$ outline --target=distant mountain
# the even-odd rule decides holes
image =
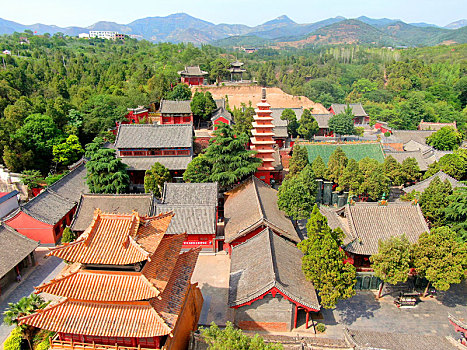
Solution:
[[[424,22],[411,24],[405,23],[397,19],[384,18],[374,19],[364,16],[353,19],[347,19],[343,17],[335,17],[313,23],[299,24],[284,15],[253,27],[240,24],[216,24],[196,18],[184,13],[177,13],[168,16],[160,17],[150,17],[139,19],[127,24],[102,21],[85,28],[81,27],[62,27],[41,24],[25,25],[11,21],[0,19],[0,34],[8,34],[30,30],[39,34],[48,33],[53,34],[59,32],[73,36],[92,30],[103,30],[116,31],[120,33],[136,35],[153,42],[190,42],[197,44],[211,43],[221,46],[265,46],[279,42],[284,44],[291,43],[296,46],[310,44],[320,45],[346,43],[356,43],[391,46],[396,45],[418,46],[423,45],[436,45],[442,43],[467,43],[466,32],[460,29],[467,28],[467,20],[462,20],[449,24],[445,29]]]
[[[444,28],[451,29],[458,29],[467,26],[467,19],[463,19],[451,23],[445,26]]]

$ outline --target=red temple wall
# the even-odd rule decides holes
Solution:
[[[204,81],[204,77],[183,77],[182,75],[181,80],[181,82],[190,85],[203,85]]]
[[[179,125],[184,124],[182,125],[189,124],[193,124],[193,115],[174,116],[165,114],[161,116],[160,123],[162,125]]]
[[[217,126],[215,126],[221,124],[219,123],[224,123],[230,125],[230,121],[225,118],[221,116],[222,117],[219,117],[213,122],[214,130],[218,129],[217,128]]]

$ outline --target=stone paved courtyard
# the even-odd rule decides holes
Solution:
[[[339,302],[335,310],[324,310],[323,314],[325,323],[327,327],[326,336],[341,339],[343,327],[365,330],[408,333],[431,334],[457,337],[447,318],[449,312],[458,318],[467,320],[467,284],[465,280],[462,284],[452,286],[448,292],[438,292],[437,298],[425,298],[415,308],[405,309],[399,309],[393,303],[394,298],[390,296],[385,296],[378,301],[373,292],[357,292],[356,296],[348,300]]]

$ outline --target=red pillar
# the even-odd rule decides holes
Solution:
[[[297,304],[295,304],[295,308],[294,323],[294,328],[297,328],[297,320],[298,308]]]
[[[306,329],[310,328],[309,327],[308,325],[309,321],[309,312],[307,309],[306,320]]]

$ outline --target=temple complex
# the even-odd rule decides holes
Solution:
[[[187,84],[191,86],[198,85],[203,85],[205,76],[209,73],[206,72],[201,70],[199,66],[188,66],[183,70],[178,72],[178,73],[181,77],[181,82]]]
[[[92,222],[86,231],[73,242],[52,249],[49,254],[73,263],[53,280],[36,288],[36,293],[44,292],[60,297],[60,300],[33,314],[20,318],[19,323],[58,333],[50,343],[50,349],[117,349],[121,347],[128,349],[180,349],[186,347],[191,331],[196,329],[203,302],[203,298],[197,284],[191,284],[191,278],[200,250],[195,248],[179,255],[187,234],[164,236],[174,214],[166,213],[153,217],[144,217],[135,212],[131,214],[106,214],[96,209]]]
[[[275,142],[273,138],[274,134],[274,126],[272,122],[273,118],[271,115],[272,113],[266,99],[266,89],[262,88],[262,97],[261,102],[257,104],[258,109],[255,109],[256,115],[252,118],[254,118],[252,133],[252,137],[250,139],[251,144],[250,148],[257,152],[256,157],[262,159],[262,164],[254,175],[270,185],[271,173],[275,170],[274,163],[275,162],[274,155],[276,151],[274,148]]]

